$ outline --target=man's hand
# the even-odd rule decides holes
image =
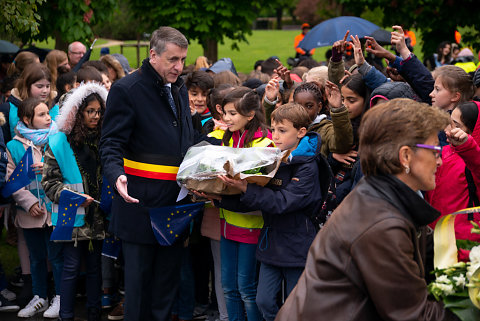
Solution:
[[[121,197],[128,203],[139,203],[139,200],[132,197],[128,194],[128,190],[127,185],[128,185],[127,178],[125,175],[120,175],[117,179],[116,184],[116,188]]]

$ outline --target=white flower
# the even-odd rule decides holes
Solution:
[[[465,276],[462,273],[461,275],[457,277],[455,275],[453,278],[454,282],[455,280],[455,284],[457,287],[461,287],[463,288],[465,286],[466,282]]]
[[[454,294],[455,292],[452,284],[449,284],[437,283],[437,287],[442,290],[442,291],[444,294],[444,296],[446,296]]]
[[[471,279],[474,272],[479,268],[480,268],[480,262],[476,262],[478,263],[472,263],[469,267],[468,265],[467,272],[467,277],[469,280]]]
[[[439,283],[447,284],[451,284],[451,280],[446,276],[448,275],[441,275],[436,278],[436,282]]]
[[[473,266],[474,263],[475,264],[480,263],[480,246],[476,246],[472,248],[469,255],[469,258]]]

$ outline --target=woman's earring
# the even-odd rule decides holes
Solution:
[[[408,174],[410,173],[410,170],[409,166],[405,166],[405,173]]]

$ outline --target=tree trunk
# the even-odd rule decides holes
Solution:
[[[55,31],[54,35],[55,37],[55,49],[65,51],[67,51],[68,47],[68,42],[67,42],[63,40],[59,31]]]
[[[204,42],[206,43],[202,45],[204,50],[204,56],[208,58],[207,59],[213,62],[216,62],[218,59],[218,43],[216,40],[212,39],[208,39]]]
[[[277,28],[275,29],[282,30],[282,23],[283,9],[282,7],[278,7],[277,9],[276,7],[276,12]]]

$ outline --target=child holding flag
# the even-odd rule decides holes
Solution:
[[[59,316],[61,320],[74,320],[75,286],[83,257],[86,261],[87,277],[87,297],[88,321],[101,320],[101,263],[102,241],[105,237],[104,224],[105,215],[94,201],[100,199],[102,187],[102,179],[98,148],[102,119],[104,114],[107,91],[104,87],[92,82],[81,85],[68,97],[63,106],[57,122],[60,132],[50,137],[45,153],[44,174],[42,182],[46,194],[54,203],[52,214],[52,224],[56,226],[51,239],[65,240],[64,246],[64,266],[60,290],[61,300]]]
[[[62,248],[60,244],[56,244],[50,241],[51,227],[51,205],[40,185],[41,175],[43,167],[43,150],[49,136],[58,132],[57,127],[49,114],[49,107],[39,98],[28,98],[19,105],[18,112],[19,121],[15,128],[16,135],[7,145],[8,164],[7,169],[7,176],[13,184],[15,177],[19,181],[20,173],[13,172],[26,153],[32,152],[33,165],[27,164],[25,170],[35,172],[30,175],[34,179],[28,179],[29,185],[22,187],[12,194],[16,204],[16,211],[15,222],[16,226],[22,228],[30,255],[30,268],[32,275],[32,288],[34,297],[23,309],[18,312],[18,317],[31,317],[38,313],[45,311],[44,316],[51,318],[58,318],[59,300],[59,288],[63,266]],[[49,309],[47,291],[47,257],[51,264],[56,287],[56,295],[53,299]]]

